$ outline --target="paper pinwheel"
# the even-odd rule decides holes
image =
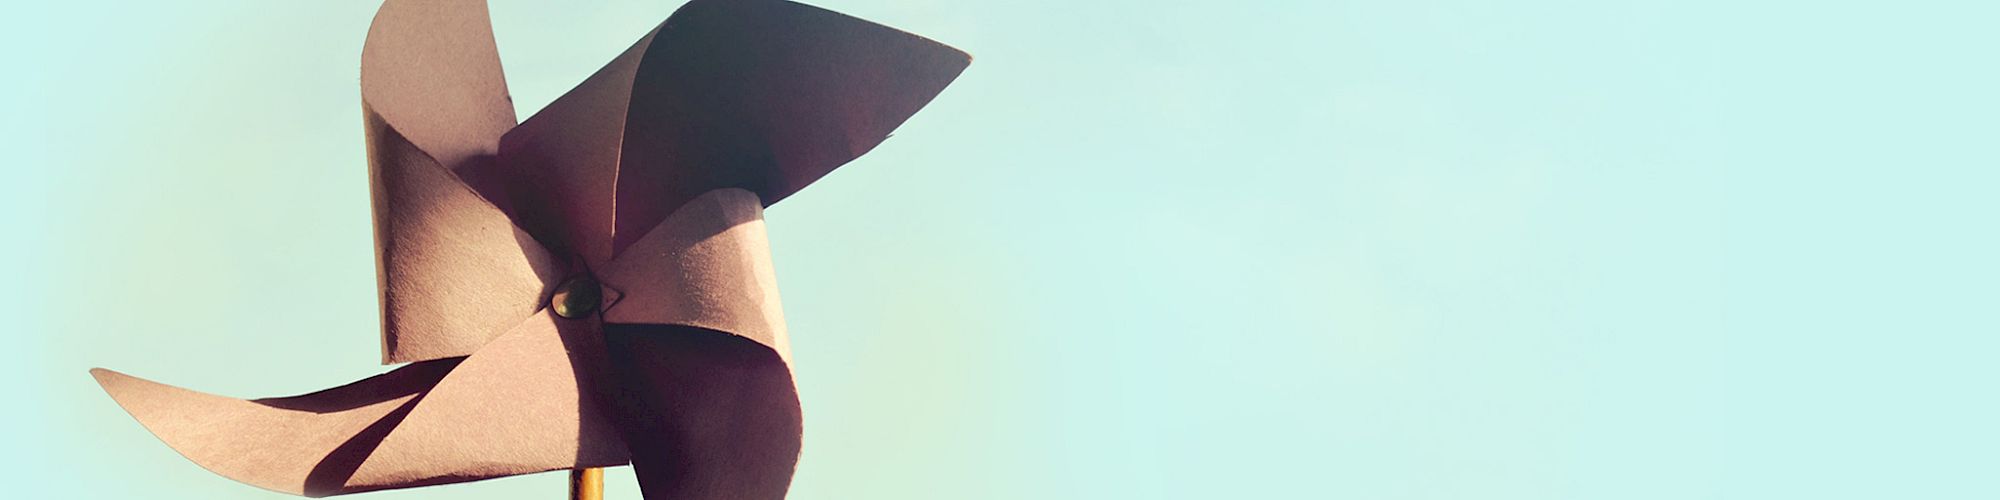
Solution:
[[[797,460],[802,425],[761,211],[876,146],[952,81],[970,63],[966,54],[924,38],[809,6],[777,0],[693,0],[573,90],[517,126],[483,0],[388,0],[376,15],[362,52],[361,83],[375,221],[384,364],[410,363],[378,376],[302,396],[242,400],[200,393],[100,369],[91,372],[117,403],[173,449],[212,472],[273,491],[316,496],[450,483],[553,470],[633,464],[647,498],[782,498]]]

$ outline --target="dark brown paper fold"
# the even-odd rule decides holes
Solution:
[[[965,53],[919,36],[814,7],[777,0],[694,0],[591,77],[502,138],[501,155],[507,178],[519,181],[504,190],[522,227],[552,247],[578,252],[592,266],[606,262],[693,197],[719,188],[742,188],[757,194],[766,205],[775,203],[880,144],[898,126],[929,102],[971,62]]]

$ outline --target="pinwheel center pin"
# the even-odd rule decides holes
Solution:
[[[558,286],[550,298],[550,306],[557,316],[568,319],[574,319],[596,311],[602,301],[602,293],[599,285],[589,274],[580,274],[569,279]]]

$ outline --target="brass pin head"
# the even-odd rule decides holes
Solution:
[[[602,290],[596,281],[587,275],[578,275],[567,280],[558,286],[550,298],[550,307],[557,316],[568,319],[575,319],[596,311],[602,299]]]

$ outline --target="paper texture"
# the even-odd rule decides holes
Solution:
[[[391,129],[383,128],[371,136],[371,179],[374,189],[379,289],[382,307],[384,363],[399,363],[469,355],[540,308],[544,290],[567,273],[541,245],[511,224],[507,216],[484,200]]]
[[[501,182],[486,176],[493,172],[500,137],[516,124],[483,0],[410,1],[398,0],[383,3],[363,46],[360,77],[374,211],[383,322],[383,363],[399,363],[468,355],[534,312],[547,282],[562,278],[547,252],[508,222],[508,216],[476,194],[459,177]]]
[[[732,333],[766,346],[788,361],[790,352],[759,199],[748,191],[732,188],[712,191],[689,202],[597,273],[606,287],[620,291],[625,297],[605,310],[605,322],[621,324],[685,325]]]
[[[626,464],[626,449],[590,395],[597,391],[579,389],[581,381],[552,315],[539,313],[468,358],[418,363],[348,385],[301,396],[244,401],[177,388],[103,369],[92,372],[107,392],[150,431],[187,458],[220,475],[273,491],[314,496],[464,481],[574,467]],[[562,333],[586,340],[600,335],[594,327]]]
[[[275,491],[316,496],[449,483],[565,468],[632,464],[647,498],[782,498],[797,462],[802,424],[762,209],[876,146],[960,73],[970,61],[964,53],[916,36],[817,8],[776,0],[695,0],[547,109],[516,127],[483,3],[475,0],[390,0],[380,9],[363,50],[361,80],[381,289],[384,362],[413,364],[338,388],[289,398],[242,400],[200,393],[100,369],[92,373],[116,401],[165,443],[212,472]],[[598,286],[604,299],[549,306],[553,290]]]

